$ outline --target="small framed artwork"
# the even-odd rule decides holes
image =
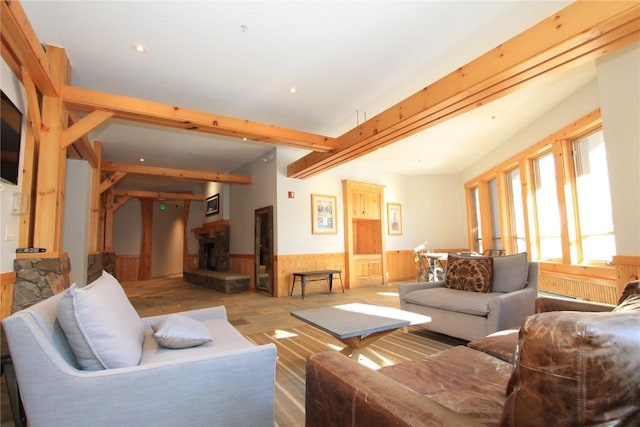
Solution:
[[[337,234],[337,229],[336,224],[337,220],[336,213],[336,196],[323,195],[311,194],[312,210],[312,234]]]
[[[402,215],[401,204],[397,203],[387,203],[387,210],[388,232],[389,235],[402,235]]]
[[[206,199],[205,210],[205,215],[208,216],[216,214],[218,214],[220,210],[220,205],[219,201],[220,199],[220,194],[218,193],[212,196],[211,196]]]

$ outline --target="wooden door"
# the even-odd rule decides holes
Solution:
[[[384,283],[385,273],[384,240],[383,211],[382,213],[384,187],[378,185],[345,180],[343,184],[345,227],[345,276],[348,287],[356,287]]]

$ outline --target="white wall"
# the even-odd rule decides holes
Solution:
[[[275,156],[273,160],[265,162],[262,156],[232,172],[239,175],[248,175],[252,177],[252,183],[248,185],[236,184],[229,186],[230,200],[230,254],[254,254],[254,210],[272,205],[274,209],[274,223],[276,222],[278,211],[276,196],[276,163]],[[277,226],[274,224],[276,237],[274,239],[274,250],[278,254]]]
[[[526,149],[574,121],[599,108],[598,91],[596,82],[592,81],[561,102],[494,150],[485,155],[461,173],[462,183],[467,182]]]
[[[182,203],[167,201],[166,202],[154,201],[153,208],[152,247],[151,272],[151,277],[162,277],[177,274],[181,274],[183,270],[183,233],[184,227],[183,208]],[[161,203],[164,203],[165,209],[161,211],[160,207]]]
[[[19,173],[18,180],[18,187],[6,182],[0,182],[0,272],[14,272],[13,263],[15,259],[15,251],[18,246],[18,240],[20,220],[20,216],[11,213],[12,198],[14,192],[19,192],[21,188],[21,176]],[[12,72],[5,62],[1,59],[0,66],[0,86],[7,96],[23,114],[22,129],[22,147],[24,147],[24,142],[26,122],[25,96],[24,89],[18,79]],[[20,165],[22,166],[24,149],[21,149],[20,156]]]
[[[286,178],[286,166],[305,154],[302,150],[279,148],[277,157],[278,161],[278,180],[277,185],[278,213],[277,217],[278,229],[278,254],[299,254],[344,252],[344,210],[342,184],[344,179],[370,183],[384,186],[384,202],[383,211],[386,234],[386,203],[400,203],[402,207],[403,221],[403,234],[399,236],[384,235],[386,250],[408,250],[429,239],[430,247],[466,247],[466,223],[463,185],[457,175],[423,176],[405,176],[377,171],[368,167],[366,163],[361,161],[354,161],[305,180]],[[335,195],[337,199],[338,226],[336,235],[313,235],[311,231],[311,194]],[[295,199],[288,199],[288,191],[294,191]]]
[[[612,214],[616,239],[616,255],[640,255],[640,41],[597,60],[597,75],[606,148],[612,201]]]
[[[70,159],[66,161],[65,193],[63,227],[63,248],[68,254],[70,259],[73,282],[83,285],[87,283],[87,277],[89,229],[89,220],[91,196],[91,177],[92,169],[87,161]]]
[[[114,213],[113,224],[113,249],[116,255],[139,255],[142,241],[142,227],[141,206],[138,199],[132,198]]]

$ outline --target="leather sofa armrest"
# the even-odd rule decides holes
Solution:
[[[330,425],[367,426],[375,425],[380,427],[393,426],[480,426],[475,420],[455,412],[417,393],[388,377],[374,370],[365,367],[338,352],[315,353],[308,358],[306,366],[306,427],[322,427]]]
[[[587,301],[557,298],[551,297],[538,297],[535,302],[535,312],[540,313],[558,311],[569,311],[592,312],[607,312],[612,310],[615,306],[613,305]]]

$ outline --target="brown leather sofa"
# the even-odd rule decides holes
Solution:
[[[447,350],[420,360],[401,363],[375,371],[361,365],[337,352],[325,352],[312,355],[307,361],[306,382],[306,426],[539,426],[636,426],[640,425],[640,295],[629,297],[617,306],[610,306],[553,299],[539,299],[536,306],[539,312],[525,319],[519,331],[489,337]],[[564,309],[585,311],[550,311]]]

